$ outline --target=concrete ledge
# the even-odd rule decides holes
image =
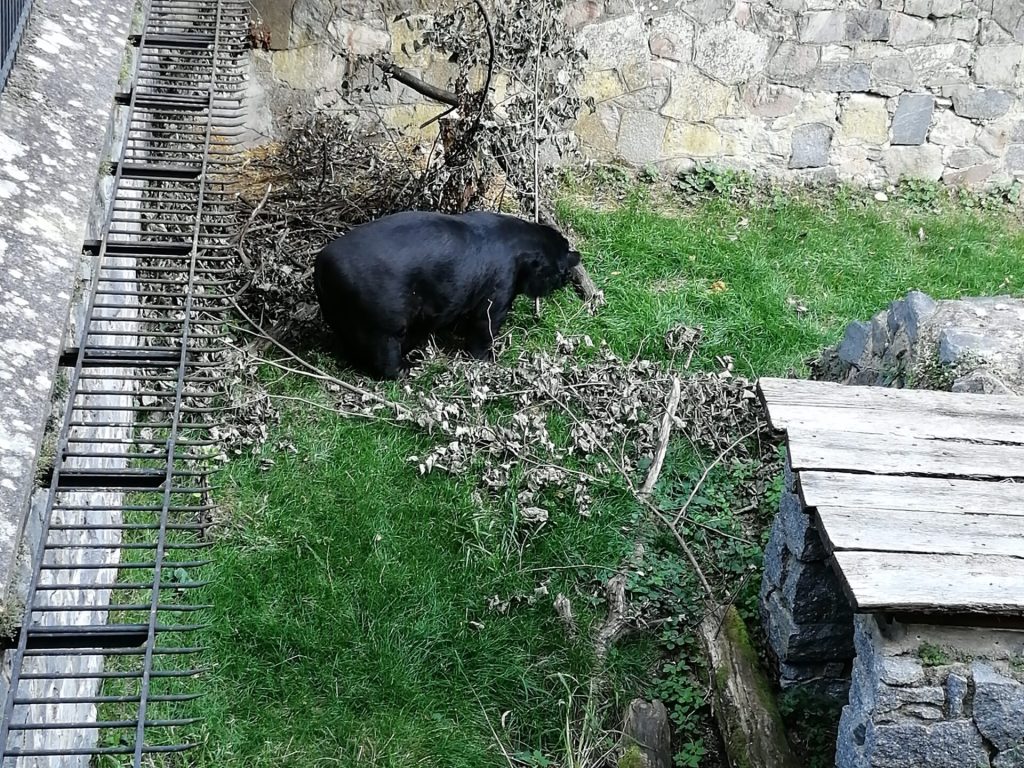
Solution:
[[[124,46],[134,6],[114,0],[36,0],[10,79],[0,98],[0,613],[6,608],[20,540],[34,486],[36,467],[50,409],[58,359],[82,263],[82,245],[90,231],[90,208],[96,196],[104,150],[108,145],[114,93],[126,59]]]

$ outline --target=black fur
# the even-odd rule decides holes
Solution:
[[[434,334],[454,334],[464,338],[466,352],[485,360],[516,296],[543,297],[565,286],[580,257],[556,229],[503,214],[475,212],[455,216],[429,212],[412,211],[394,214],[357,227],[326,246],[315,261],[314,285],[324,318],[335,333],[340,352],[350,364],[380,378],[395,378],[400,374],[406,355]]]

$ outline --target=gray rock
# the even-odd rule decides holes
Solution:
[[[950,170],[943,173],[942,179],[943,183],[951,187],[966,186],[970,186],[980,184],[990,178],[995,171],[996,167],[994,163],[987,163],[964,168],[960,170]]]
[[[851,705],[847,705],[842,710],[836,744],[836,754],[835,765],[839,768],[870,768],[870,764],[864,750],[867,724],[862,710]]]
[[[978,147],[966,147],[950,151],[946,159],[946,163],[950,168],[957,169],[963,169],[981,165],[989,161],[989,155]]]
[[[800,31],[800,42],[817,44],[841,42],[844,38],[847,30],[846,12],[841,11],[820,11],[804,14]]]
[[[803,508],[797,495],[785,490],[780,499],[780,510],[777,519],[783,528],[786,546],[795,557],[806,562],[826,559],[827,554],[819,532],[813,522],[811,515]]]
[[[920,145],[924,143],[931,122],[935,101],[934,97],[929,94],[906,94],[901,96],[892,122],[891,137],[891,143],[895,145]]]
[[[960,720],[927,725],[912,723],[899,723],[884,725],[869,723],[866,730],[865,751],[873,768],[987,768],[990,764],[989,756],[981,736],[970,720]]]
[[[887,685],[896,686],[906,686],[916,684],[924,678],[924,667],[918,659],[904,656],[897,657],[885,657],[882,661],[881,681]]]
[[[816,68],[820,59],[820,51],[817,46],[807,45],[800,45],[790,41],[786,41],[780,44],[776,52],[769,62],[767,69],[768,76],[779,83],[789,85],[801,85],[805,83],[810,75]]]
[[[843,621],[852,621],[852,611],[840,585],[838,578],[830,565],[824,561],[812,561],[806,562],[793,557],[788,561],[783,578],[781,593],[782,599],[787,606],[794,621],[801,624]]]
[[[785,542],[786,536],[781,517],[777,517],[773,523],[763,557],[763,585],[767,585],[770,591],[780,587],[783,580],[788,559],[790,555]]]
[[[994,759],[992,763],[993,768],[1024,768],[1024,745],[1018,745],[1010,749],[999,753]]]
[[[934,34],[934,23],[930,21],[903,14],[894,14],[889,37],[890,44],[898,48],[923,44],[931,40]]]
[[[890,14],[884,11],[876,10],[852,9],[846,12],[845,27],[845,38],[850,41],[883,41],[888,40],[890,32]]]
[[[871,338],[870,327],[866,322],[854,321],[847,326],[842,340],[839,346],[837,354],[841,360],[851,365],[858,365],[866,355],[870,353],[870,344]]]
[[[975,686],[975,693],[973,703],[973,718],[981,733],[999,750],[1008,750],[1024,742],[1024,684],[1001,674],[988,664],[976,661],[971,668]]]
[[[656,700],[648,702],[642,699],[635,699],[629,703],[623,726],[623,737],[625,745],[636,744],[641,748],[646,759],[646,768],[672,768],[671,732],[667,710],[662,702]]]
[[[959,674],[951,673],[947,676],[946,683],[946,703],[947,717],[950,719],[961,719],[965,714],[965,700],[969,689],[967,679]]]
[[[1006,169],[1015,174],[1020,174],[1024,173],[1024,144],[1013,144],[1008,147],[1004,159]]]
[[[891,340],[891,332],[889,328],[888,312],[885,309],[875,314],[871,321],[872,344],[874,352],[881,353],[886,349]]]
[[[827,164],[833,136],[833,131],[831,127],[820,123],[812,123],[797,127],[793,132],[791,153],[788,168],[795,169],[823,167]]]
[[[659,159],[668,121],[654,112],[628,110],[623,113],[618,134],[617,152],[625,160],[638,166],[654,162]]]
[[[703,72],[725,84],[734,85],[744,82],[765,69],[769,56],[769,41],[761,36],[743,29],[732,23],[720,23],[698,30],[695,45],[694,62]]]
[[[823,622],[801,624],[795,621],[777,593],[768,598],[766,608],[768,620],[766,629],[770,646],[778,659],[791,663],[812,662],[827,662],[853,658],[852,623]]]
[[[914,70],[906,58],[900,55],[886,57],[874,58],[870,63],[870,75],[871,91],[887,96],[896,96],[913,87],[915,80]]]
[[[883,159],[883,165],[891,178],[895,180],[909,178],[936,181],[940,178],[944,168],[941,147],[925,144],[918,146],[892,146]],[[894,355],[899,354],[899,349],[892,347],[886,352],[890,352]]]
[[[1024,46],[1017,44],[1010,45],[994,45],[982,46],[978,48],[973,68],[973,72],[976,82],[980,85],[993,86],[1012,86],[1024,51]]]
[[[1016,40],[1024,43],[1024,6],[1017,0],[992,0],[992,18],[998,25]]]
[[[909,707],[913,707],[916,712],[929,712],[924,719],[938,719],[942,717],[942,712],[945,701],[945,692],[942,687],[930,685],[918,686],[893,686],[882,683],[877,686],[875,715],[883,715],[898,716],[911,713],[905,711]]]
[[[998,342],[991,339],[979,330],[957,327],[944,329],[940,332],[939,339],[938,354],[940,362],[947,365],[952,365],[968,357],[977,357],[983,360],[999,350]]]
[[[905,298],[893,303],[890,307],[888,315],[889,329],[892,334],[901,329],[907,336],[908,340],[912,343],[916,342],[919,336],[921,326],[932,316],[938,307],[938,303],[928,295],[915,290],[909,292]]]
[[[1007,132],[1007,139],[1012,143],[1024,143],[1024,120],[1017,120]]]
[[[752,114],[759,117],[774,118],[792,114],[800,103],[801,95],[799,90],[787,86],[768,83],[762,79],[757,79],[741,87],[741,98]]]
[[[986,89],[956,88],[952,94],[953,108],[956,113],[964,117],[980,119],[994,119],[1000,117],[1008,112],[1014,101],[1015,96],[1012,92],[998,89]]]
[[[870,90],[871,74],[871,68],[869,64],[862,62],[835,62],[820,65],[811,78],[811,87],[816,90],[830,91],[842,93],[851,92],[865,92]]]

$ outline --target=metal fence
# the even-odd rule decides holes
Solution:
[[[9,73],[31,9],[32,0],[0,0],[0,92],[4,88]]]

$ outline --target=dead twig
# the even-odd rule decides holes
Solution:
[[[661,472],[667,451],[673,421],[680,399],[680,382],[677,376],[673,376],[671,389],[665,413],[662,418],[655,456],[645,481],[639,492],[642,495],[647,496],[652,492]]]

